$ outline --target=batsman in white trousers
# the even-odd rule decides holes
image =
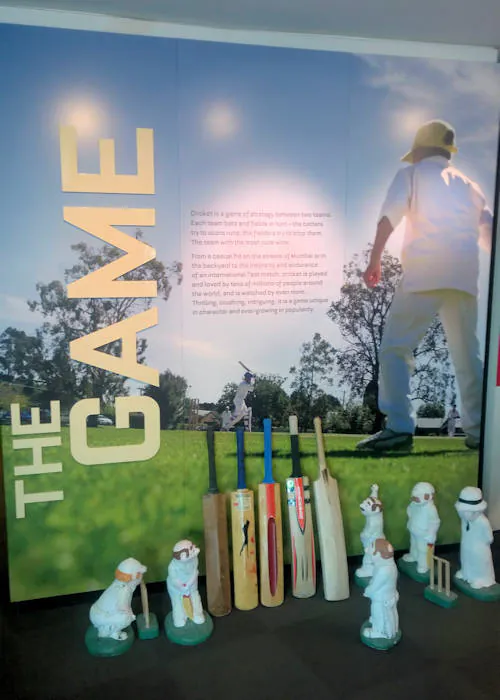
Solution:
[[[386,417],[385,429],[360,442],[357,448],[378,451],[411,447],[416,425],[416,416],[411,399],[410,382],[414,367],[414,352],[438,314],[444,328],[460,392],[462,425],[468,448],[477,449],[480,441],[483,366],[477,334],[478,308],[477,304],[480,249],[489,254],[491,246],[492,213],[479,186],[451,165],[451,155],[457,152],[454,128],[445,122],[433,119],[417,131],[412,148],[401,160],[411,164],[398,171],[390,187],[381,211],[375,239],[364,278],[367,287],[374,287],[382,280],[381,262],[386,243],[393,231],[404,218],[406,226],[401,255],[403,274],[386,319],[379,355],[379,409]]]

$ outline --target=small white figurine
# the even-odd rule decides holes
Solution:
[[[147,568],[134,558],[128,558],[120,563],[115,572],[115,580],[102,594],[96,602],[91,607],[89,616],[92,624],[97,630],[98,638],[109,638],[119,641],[127,640],[127,633],[123,631],[136,619],[131,606],[132,597],[136,588],[140,583]]]
[[[373,563],[372,546],[374,541],[378,539],[384,539],[383,505],[378,496],[379,488],[377,484],[372,484],[371,489],[370,496],[363,501],[360,505],[360,509],[365,517],[365,525],[360,535],[360,537],[364,550],[364,554],[361,567],[355,571],[356,579],[365,579],[370,578],[373,574]]]
[[[183,540],[176,543],[173,550],[173,558],[169,564],[166,585],[171,600],[173,625],[177,628],[184,627],[189,618],[196,624],[201,625],[206,621],[200,596],[198,590],[198,561],[199,549],[190,540]]]
[[[361,635],[362,640],[370,646],[385,648],[392,646],[398,642],[401,636],[397,606],[399,595],[397,589],[398,570],[394,560],[394,548],[386,539],[381,538],[374,541],[371,546],[371,550],[373,565],[373,575],[371,581],[362,594],[371,600],[370,619],[362,626]],[[378,640],[378,644],[372,643],[368,640]]]
[[[411,496],[411,501],[407,509],[408,521],[407,526],[410,533],[410,552],[402,557],[404,562],[416,564],[418,574],[425,574],[429,571],[428,550],[435,544],[440,524],[440,519],[434,501],[435,488],[429,483],[425,482],[419,482],[414,486]]]
[[[468,584],[473,589],[487,588],[496,585],[495,576],[490,546],[493,541],[493,532],[488,519],[484,513],[487,507],[480,488],[469,486],[462,489],[455,507],[462,523],[461,532],[460,558],[461,568],[455,575],[455,579],[461,580]]]
[[[228,430],[241,420],[247,417],[250,409],[245,402],[247,395],[254,390],[255,380],[255,375],[248,371],[243,375],[243,380],[238,387],[234,399],[234,408],[232,414],[224,420],[223,418],[222,430]]]

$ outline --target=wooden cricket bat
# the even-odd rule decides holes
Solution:
[[[287,497],[292,563],[292,592],[294,597],[301,598],[308,598],[314,596],[316,592],[316,564],[311,502],[311,494],[308,476],[301,475],[300,456],[298,437],[298,417],[293,415],[289,418],[289,427],[292,463],[292,474],[286,481]]]
[[[264,480],[258,487],[259,503],[259,555],[260,583],[260,600],[262,605],[268,607],[274,607],[282,604],[284,599],[283,546],[280,486],[280,484],[274,481],[272,471],[272,421],[266,417],[263,421],[264,433]]]
[[[236,429],[238,476],[237,491],[232,492],[231,497],[232,538],[233,558],[234,598],[235,607],[241,610],[251,610],[258,606],[257,556],[256,552],[255,529],[254,496],[253,491],[246,488],[246,482],[244,462],[244,429]]]
[[[205,551],[207,594],[207,604],[209,612],[216,617],[224,616],[231,612],[231,591],[228,534],[226,495],[218,491],[215,462],[214,431],[210,428],[206,434],[208,455],[209,477],[209,486],[208,491],[203,497],[203,508]]]
[[[314,420],[319,466],[319,478],[313,482],[315,506],[320,548],[324,593],[325,599],[329,601],[340,601],[349,597],[349,583],[345,539],[337,481],[331,477],[327,467],[322,434],[321,419],[317,416]]]

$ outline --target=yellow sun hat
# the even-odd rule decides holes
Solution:
[[[440,148],[450,153],[457,153],[458,149],[455,145],[455,129],[448,123],[441,120],[432,120],[422,125],[418,130],[415,136],[411,150],[403,156],[401,160],[406,162],[413,163],[414,151],[419,148]]]

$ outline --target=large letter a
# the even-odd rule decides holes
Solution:
[[[158,324],[158,308],[152,308],[143,312],[77,339],[70,343],[70,355],[71,359],[133,379],[155,386],[159,386],[159,371],[137,363],[137,333]],[[117,340],[122,340],[122,349],[121,356],[114,356],[97,349]]]

